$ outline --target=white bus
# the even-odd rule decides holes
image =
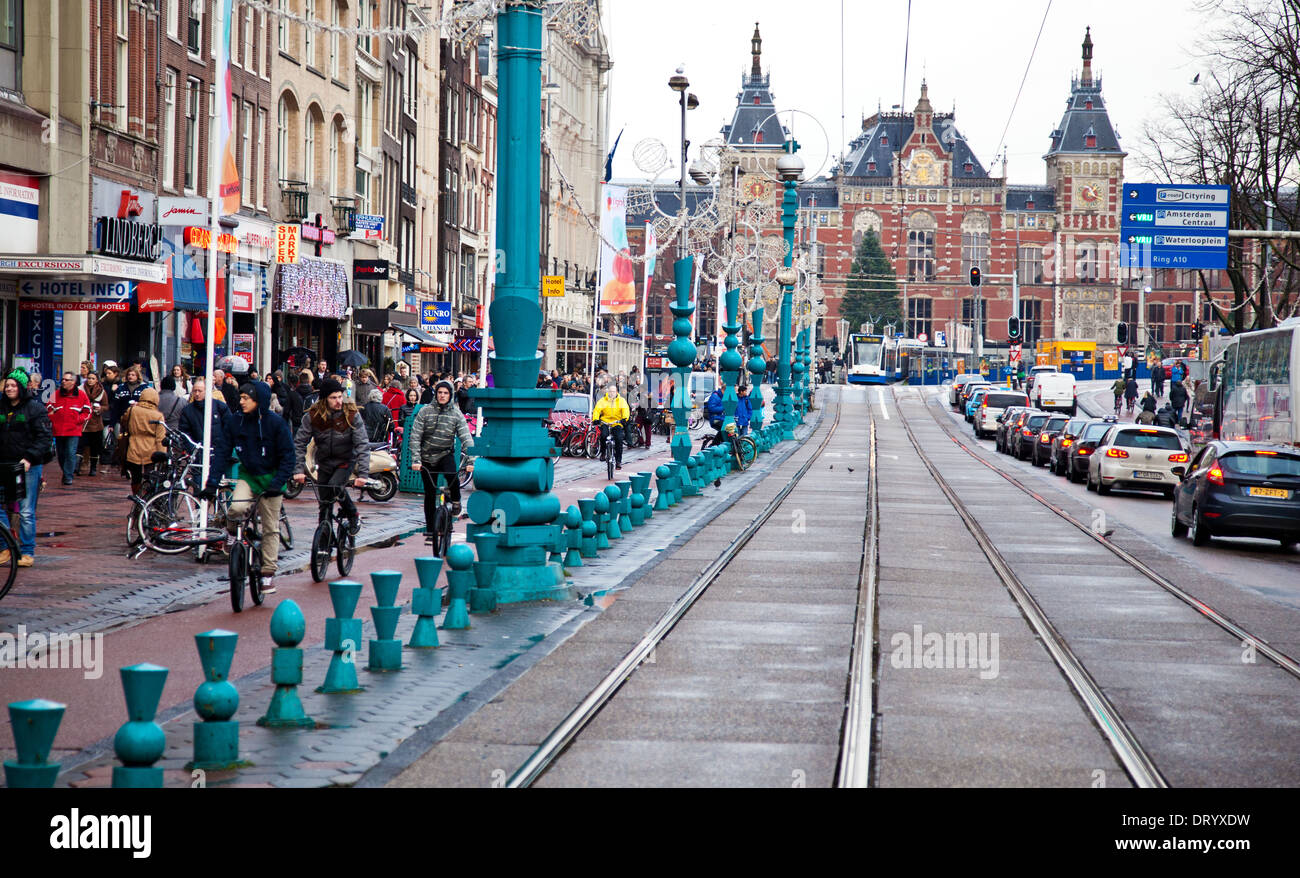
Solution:
[[[1300,319],[1293,317],[1273,328],[1234,335],[1210,368],[1210,390],[1213,395],[1215,435],[1220,439],[1271,442],[1300,445],[1300,420],[1295,417],[1294,405],[1300,396]]]

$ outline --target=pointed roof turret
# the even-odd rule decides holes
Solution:
[[[1093,54],[1093,44],[1090,35],[1090,27],[1087,27],[1084,40],[1082,44],[1082,50],[1083,70],[1080,82],[1081,86],[1090,87],[1092,84],[1092,72],[1091,65]]]
[[[1094,77],[1092,69],[1093,44],[1088,27],[1082,47],[1084,68],[1081,75],[1074,79],[1064,115],[1056,130],[1052,132],[1048,156],[1065,153],[1096,155],[1126,155],[1119,142],[1105,106],[1101,90],[1101,77]]]
[[[748,75],[742,75],[742,86],[737,98],[737,105],[731,123],[722,128],[722,133],[728,144],[736,147],[779,150],[786,139],[784,129],[775,113],[774,98],[770,90],[770,75],[764,76],[761,69],[761,49],[762,39],[757,21],[751,41],[752,65]]]
[[[754,33],[751,40],[752,66],[751,71],[751,77],[757,79],[762,77],[761,64],[762,40],[759,28],[759,22],[756,22]]]

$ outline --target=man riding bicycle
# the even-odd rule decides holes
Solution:
[[[316,481],[318,485],[333,487],[334,491],[322,491],[318,521],[327,520],[334,497],[330,494],[336,495],[351,533],[355,535],[359,529],[358,509],[345,487],[351,481],[354,487],[364,487],[369,473],[369,440],[364,419],[356,405],[346,399],[343,385],[330,377],[322,381],[318,399],[304,414],[294,437],[295,455],[294,480],[302,484],[306,478],[306,452],[308,443],[315,442]]]
[[[593,422],[599,423],[602,446],[611,431],[614,439],[615,469],[621,469],[621,461],[624,444],[624,423],[630,419],[630,409],[625,399],[619,395],[617,385],[612,382],[605,387],[605,395],[598,401],[592,414]]]
[[[209,500],[215,498],[218,485],[230,463],[238,461],[239,473],[231,500],[226,524],[228,533],[234,533],[239,521],[256,499],[263,528],[261,552],[262,593],[275,593],[273,578],[276,571],[279,545],[279,522],[283,489],[294,468],[294,444],[288,425],[280,416],[270,411],[271,388],[259,381],[246,383],[239,388],[238,411],[230,413],[213,433],[212,463],[202,496]]]
[[[421,473],[425,490],[426,534],[433,534],[438,502],[437,473],[445,474],[446,495],[452,504],[452,515],[460,515],[460,484],[453,453],[454,440],[459,437],[461,444],[461,453],[468,455],[474,445],[465,416],[453,401],[454,395],[452,383],[445,380],[437,383],[434,392],[434,402],[421,408],[417,413],[412,424],[409,442],[411,451],[411,469]],[[472,462],[467,468],[472,472]]]

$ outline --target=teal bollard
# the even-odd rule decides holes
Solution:
[[[615,486],[620,490],[619,507],[619,528],[625,534],[630,532],[633,526],[630,514],[631,510],[631,504],[632,484],[630,480],[618,481]]]
[[[238,637],[237,633],[219,629],[215,629],[195,635],[196,643],[205,678],[196,691],[193,704],[202,721],[194,723],[193,734],[194,757],[189,769],[220,770],[239,766],[239,722],[231,719],[237,711],[239,700],[238,690],[228,679]]]
[[[475,559],[473,550],[466,544],[458,544],[451,547],[447,552],[446,559],[448,567],[447,578],[449,585],[449,606],[442,625],[444,630],[468,629],[470,625],[467,603],[470,591],[473,586],[474,574],[470,569]]]
[[[621,491],[614,485],[608,485],[603,490],[609,502],[609,512],[606,522],[607,533],[610,540],[622,539],[622,531],[619,524],[619,518],[621,499]]]
[[[584,566],[580,550],[583,520],[579,507],[571,504],[566,511],[564,517],[566,544],[567,549],[563,566],[567,568]]]
[[[287,599],[279,603],[270,621],[270,634],[276,645],[272,651],[271,678],[276,687],[266,714],[256,721],[259,726],[271,728],[315,728],[315,721],[306,714],[297,689],[303,679],[303,651],[299,646],[306,634],[306,619],[296,602]]]
[[[166,747],[166,738],[163,728],[154,721],[169,669],[148,663],[141,663],[119,669],[127,705],[128,720],[116,733],[113,744],[115,753],[122,764],[112,769],[112,788],[161,788],[163,784],[163,770],[153,765],[162,756]]]
[[[436,586],[443,562],[440,557],[416,557],[415,564],[420,586],[414,589],[412,595],[412,613],[417,616],[416,623],[407,646],[411,648],[435,648],[440,645],[437,633],[436,616],[441,612],[442,596],[442,589]]]
[[[592,558],[597,557],[598,548],[596,535],[597,529],[595,518],[595,498],[583,498],[578,501],[582,523],[582,531],[579,549],[582,558]]]
[[[356,657],[359,653],[362,637],[362,620],[353,617],[362,589],[361,582],[343,580],[330,583],[328,587],[335,616],[325,620],[325,648],[333,652],[324,683],[314,691],[327,694],[349,694],[361,692],[364,688],[359,683],[356,668]]]
[[[701,483],[701,463],[698,456],[693,456],[687,461],[687,465],[691,486],[696,489],[687,493],[690,495],[695,495],[701,493],[700,487]]]
[[[492,582],[499,562],[491,561],[474,561],[473,570],[476,588],[471,589],[469,611],[474,614],[485,614],[494,612],[497,608],[496,593],[492,587]]]
[[[611,543],[609,538],[608,523],[610,508],[609,497],[602,491],[598,491],[595,496],[595,513],[597,548],[601,550],[610,548]]]
[[[650,472],[639,472],[632,478],[633,492],[639,494],[643,497],[643,504],[644,520],[649,520],[652,516],[651,492],[650,484],[654,477],[654,474]]]
[[[629,500],[631,506],[630,519],[633,526],[638,527],[644,524],[648,509],[643,495],[639,493],[633,493]]]
[[[48,761],[53,742],[67,706],[44,698],[8,703],[8,707],[17,758],[3,762],[7,787],[24,789],[53,788],[62,764]]]
[[[655,476],[657,483],[657,493],[654,505],[653,511],[665,511],[669,509],[669,505],[671,477],[671,469],[666,465],[661,465],[655,469]]]
[[[680,481],[680,473],[683,465],[677,461],[673,461],[667,464],[670,472],[668,483],[667,500],[669,507],[673,507],[679,504],[682,498],[679,491]]]
[[[402,575],[399,571],[382,570],[371,573],[371,577],[377,605],[370,607],[377,637],[369,641],[368,660],[368,670],[375,672],[401,671],[402,665],[402,643],[395,637],[396,629],[403,608],[396,601]]]

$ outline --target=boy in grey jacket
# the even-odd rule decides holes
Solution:
[[[450,382],[440,381],[435,388],[435,400],[418,411],[413,422],[410,441],[412,470],[421,472],[424,483],[426,523],[431,528],[436,510],[436,473],[446,474],[447,494],[453,505],[453,514],[460,514],[460,486],[452,453],[455,437],[461,440],[461,454],[469,454],[473,441],[463,414],[453,402],[453,389]]]

